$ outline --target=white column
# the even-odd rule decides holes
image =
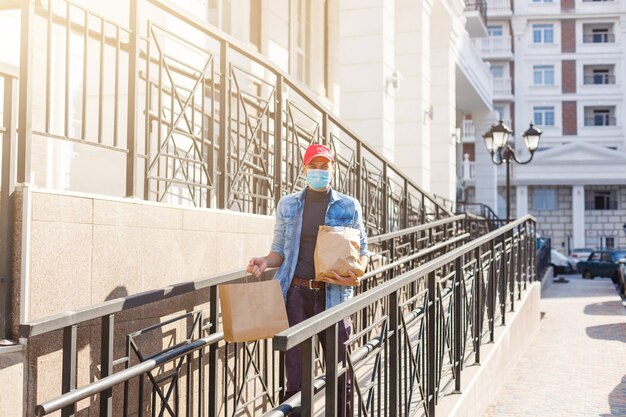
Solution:
[[[576,185],[572,187],[572,218],[573,226],[572,224],[573,236],[573,247],[578,248],[586,246],[585,241],[585,194],[584,185]]]
[[[528,214],[528,186],[517,185],[516,188],[516,205],[517,219]]]
[[[454,200],[456,199],[456,116],[456,46],[460,33],[464,30],[463,25],[464,20],[455,15],[440,2],[435,2],[433,6],[431,30],[431,73],[436,75],[431,78],[432,120],[431,133],[431,160],[432,172],[431,176],[432,192],[438,195]]]
[[[494,111],[490,112],[475,112],[472,116],[476,127],[475,148],[475,177],[476,201],[488,205],[494,212],[498,213],[497,196],[497,168],[491,159],[491,155],[487,152],[482,135],[491,128],[491,125],[497,120],[497,112]]]
[[[339,63],[340,107],[341,119],[362,138],[389,159],[394,161],[395,89],[385,81],[396,71],[394,47],[395,37],[394,24],[395,0],[375,0],[367,2],[340,2],[339,17]]]
[[[430,70],[430,36],[432,0],[395,0],[395,47],[396,67],[403,77],[395,95],[396,126],[395,131],[395,161],[398,167],[417,183],[430,191],[431,175],[431,148],[429,111],[431,103],[430,94],[431,75]]]

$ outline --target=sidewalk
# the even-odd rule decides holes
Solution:
[[[500,390],[498,400],[488,408],[485,417],[517,416],[565,417],[586,416],[626,416],[626,310],[611,281],[605,277],[592,280],[582,280],[579,275],[568,275],[569,284],[553,284],[542,294],[541,311],[546,313],[540,330],[532,344]]]

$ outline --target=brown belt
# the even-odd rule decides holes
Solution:
[[[321,281],[316,281],[312,279],[305,279],[297,277],[293,277],[291,285],[296,286],[303,287],[314,290],[320,290],[325,288],[326,283]]]

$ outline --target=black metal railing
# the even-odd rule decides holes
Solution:
[[[224,342],[219,318],[218,285],[242,281],[245,272],[238,271],[117,299],[23,324],[20,328],[20,337],[27,339],[33,344],[59,330],[64,334],[62,343],[63,359],[56,371],[62,375],[62,395],[39,404],[31,413],[40,417],[62,409],[66,416],[88,408],[90,415],[108,416],[113,409],[116,415],[131,415],[135,413],[156,416],[163,412],[174,417],[195,411],[200,415],[232,416],[241,413],[258,414],[277,406],[284,393],[283,355],[273,351],[271,340],[237,344]],[[366,274],[357,293],[365,294],[400,275],[440,257],[466,244],[470,237],[467,232],[477,220],[461,215],[404,230],[374,237],[371,242],[376,253],[371,260],[371,271]],[[376,328],[383,304],[364,309],[352,317],[356,334],[361,334],[359,343],[366,344],[370,328]],[[91,346],[93,363],[88,367],[79,367],[77,331],[85,327],[89,329],[90,322],[94,333],[99,335],[99,342]],[[141,328],[129,328],[129,321],[136,315],[155,311],[172,318]],[[100,372],[94,382],[78,387],[76,375],[96,368],[99,362]],[[267,271],[262,279],[271,279],[274,271]],[[170,342],[164,350],[161,344],[164,337]],[[181,309],[185,312],[173,315],[168,314]],[[87,376],[81,375],[79,380],[85,380]],[[413,291],[421,291],[416,285]],[[321,370],[324,364],[320,357]]]
[[[478,11],[484,23],[487,24],[487,9],[488,7],[487,0],[465,0],[465,11]]]
[[[529,215],[434,259],[340,305],[332,308],[282,332],[273,338],[274,349],[284,352],[298,345],[302,350],[302,391],[297,398],[291,399],[264,416],[283,416],[296,409],[305,417],[313,416],[318,410],[325,410],[325,416],[338,416],[338,389],[351,394],[352,413],[360,415],[392,416],[397,415],[436,415],[436,403],[445,395],[462,390],[462,370],[469,365],[481,363],[481,344],[494,341],[495,322],[505,325],[508,309],[513,310],[528,282],[535,280],[535,222]],[[339,322],[350,318],[364,310],[380,311],[376,321],[346,342],[348,349],[345,357],[337,357],[337,327]],[[325,333],[325,371],[316,371],[315,362],[316,336]],[[351,383],[351,390],[339,385],[339,378],[347,376]],[[316,402],[315,393],[324,391],[324,398]]]
[[[359,137],[306,90],[263,56],[251,50],[240,42],[177,7],[174,3],[157,0],[128,1],[128,25],[119,23],[119,16],[106,17],[68,0],[35,1],[25,0],[22,4],[21,64],[19,102],[24,103],[19,114],[20,142],[17,164],[17,182],[30,183],[32,162],[31,145],[34,137],[76,142],[76,158],[89,158],[94,152],[83,152],[87,147],[99,149],[104,157],[126,160],[126,175],[111,175],[106,189],[125,189],[125,195],[177,204],[220,208],[260,214],[272,214],[280,197],[304,187],[301,163],[304,150],[311,143],[326,143],[335,150],[337,160],[334,184],[336,189],[354,196],[362,202],[365,225],[371,236],[416,225],[451,215],[413,181]],[[70,175],[101,176],[99,172],[89,171],[79,173],[74,169]],[[34,71],[34,62],[43,63]],[[175,31],[161,23],[167,21]],[[63,81],[53,75],[64,74]]]
[[[456,204],[456,212],[472,213],[484,218],[489,222],[490,230],[494,230],[506,224],[506,219],[502,219],[495,213],[491,207],[487,205],[482,203],[472,202],[458,201]]]
[[[615,75],[605,74],[595,74],[591,75],[584,75],[584,85],[601,85],[614,84],[616,83],[616,79]]]
[[[486,220],[490,230],[494,230],[506,224],[506,219],[501,219],[491,208],[491,207],[483,203],[476,202],[454,201],[434,194],[435,199],[441,203],[445,207],[452,212],[459,214],[465,214],[470,213],[480,217]]]

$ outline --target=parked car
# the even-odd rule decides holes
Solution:
[[[618,270],[620,266],[619,260],[626,258],[626,250],[603,250],[601,251],[593,251],[587,261],[579,261],[576,266],[578,271],[581,273],[583,278],[587,279],[591,279],[598,276],[605,277],[609,277],[617,284],[620,279]]]
[[[570,251],[568,258],[575,266],[579,261],[588,259],[590,254],[595,250],[591,248],[575,248]]]
[[[575,269],[573,263],[571,263],[565,255],[554,249],[551,249],[551,255],[550,264],[553,268],[555,273],[561,273],[566,274],[573,273]]]
[[[618,283],[619,293],[625,297],[626,297],[626,261],[623,257],[619,262],[619,267],[617,271],[618,277]]]

